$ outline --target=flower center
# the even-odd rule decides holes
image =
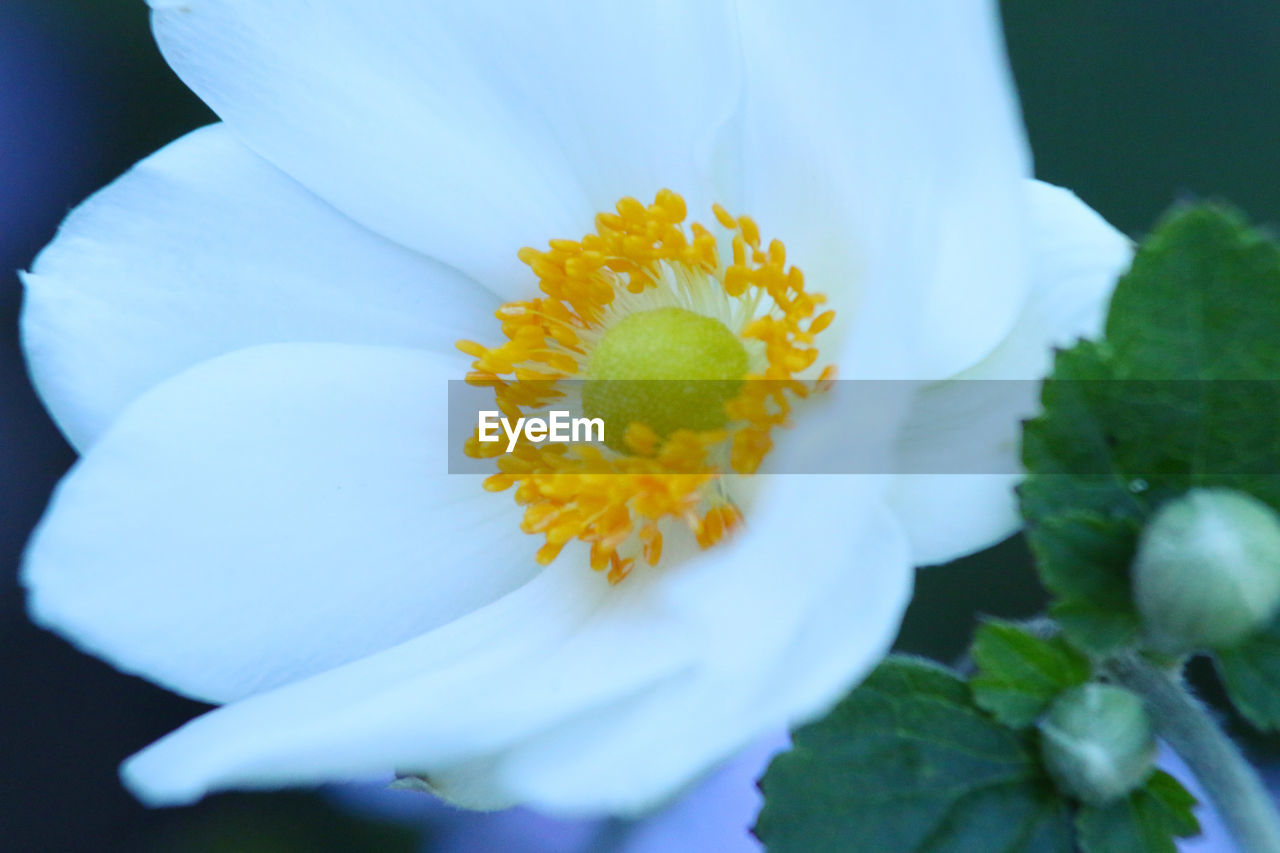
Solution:
[[[826,298],[806,291],[802,271],[786,264],[786,249],[777,239],[764,246],[755,222],[715,206],[712,229],[695,222],[685,226],[686,204],[679,195],[663,189],[650,206],[625,197],[612,212],[596,216],[596,231],[578,240],[552,240],[547,251],[525,248],[518,255],[538,277],[541,297],[504,304],[496,313],[506,340],[495,348],[460,340],[457,347],[474,358],[469,384],[493,389],[496,406],[508,420],[539,415],[579,397],[583,412],[606,421],[605,440],[599,443],[540,443],[519,435],[512,446],[471,438],[464,449],[469,456],[494,459],[498,472],[484,481],[489,492],[514,488],[515,501],[525,508],[521,529],[546,538],[537,558],[545,566],[574,539],[588,545],[590,565],[616,584],[641,560],[655,567],[662,557],[664,535],[690,536],[700,548],[711,548],[743,521],[729,485],[729,476],[753,474],[773,445],[772,430],[789,425],[793,404],[835,376],[832,365],[817,371],[816,337],[832,323],[834,311],[817,311]]]
[[[712,430],[723,428],[729,420],[726,405],[741,392],[742,380],[748,371],[749,357],[743,342],[720,321],[680,307],[663,307],[628,315],[606,330],[587,359],[582,394],[583,409],[589,417],[600,417],[604,423],[624,426],[639,424],[650,428],[661,439],[668,439],[677,429]],[[630,452],[621,431],[605,429],[604,442],[617,452]]]

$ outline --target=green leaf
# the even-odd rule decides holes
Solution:
[[[1042,390],[1043,413],[1024,426],[1023,459],[1028,475],[1018,493],[1043,582],[1059,601],[1055,607],[1067,638],[1090,654],[1103,655],[1131,641],[1139,623],[1131,600],[1129,572],[1140,527],[1162,503],[1196,485],[1239,488],[1280,510],[1280,412],[1280,347],[1275,346],[1276,329],[1280,328],[1280,247],[1229,210],[1212,204],[1179,209],[1166,218],[1138,251],[1132,267],[1116,286],[1102,342],[1082,342],[1057,356],[1054,372]]]
[[[1104,335],[1127,372],[1123,378],[1162,379],[1273,379],[1280,375],[1280,350],[1273,345],[1280,320],[1280,252],[1270,235],[1250,227],[1239,213],[1219,204],[1202,204],[1174,209],[1141,246],[1130,271],[1114,292]]]
[[[1104,658],[1132,644],[1139,631],[1139,622],[1136,614],[1123,606],[1107,609],[1099,607],[1096,602],[1067,600],[1056,603],[1048,609],[1050,617],[1057,622],[1074,646],[1093,658]]]
[[[1192,811],[1196,800],[1180,783],[1164,772],[1156,771],[1144,786],[1126,798],[1103,807],[1082,807],[1075,818],[1081,853],[1176,853],[1175,838],[1191,837],[1199,833],[1200,827]]]
[[[1042,581],[1057,598],[1052,611],[1068,639],[1085,652],[1097,656],[1104,656],[1128,644],[1138,633],[1138,617],[1132,603],[1129,570],[1140,529],[1137,521],[1126,517],[1108,517],[1093,511],[1065,509],[1033,525],[1027,533]]]
[[[1259,729],[1270,730],[1280,728],[1280,617],[1267,627],[1232,649],[1218,651],[1214,656],[1215,664],[1231,702],[1246,719]]]
[[[1068,853],[1073,850],[1070,809],[1043,773],[1033,737],[1001,726],[973,704],[968,687],[955,675],[929,662],[895,656],[884,663],[825,719],[795,732],[793,750],[775,759],[761,783],[766,801],[755,830],[772,853],[846,853],[850,850],[902,853]]]
[[[1092,673],[1089,661],[1070,646],[1061,637],[1041,638],[1012,623],[989,620],[978,629],[972,652],[978,671],[970,684],[976,704],[990,713],[1006,726],[1024,728],[1032,725],[1054,699],[1064,690],[1085,683]]]
[[[1198,803],[1196,799],[1177,779],[1162,771],[1156,771],[1144,787],[1144,791],[1164,810],[1168,826],[1174,836],[1181,838],[1189,838],[1197,835],[1202,831],[1199,822],[1193,812]]]

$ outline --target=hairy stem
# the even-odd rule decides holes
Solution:
[[[1179,755],[1198,779],[1243,853],[1280,853],[1280,817],[1270,796],[1255,771],[1202,705],[1184,686],[1180,676],[1171,675],[1147,662],[1135,654],[1128,654],[1108,662],[1106,671],[1116,681],[1143,697],[1159,734]]]

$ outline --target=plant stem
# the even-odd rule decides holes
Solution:
[[[1254,770],[1201,704],[1184,686],[1180,677],[1162,671],[1132,652],[1107,663],[1106,671],[1114,680],[1143,697],[1159,734],[1183,760],[1198,779],[1243,853],[1280,853],[1280,816],[1271,797]]]

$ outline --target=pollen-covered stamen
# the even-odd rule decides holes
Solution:
[[[512,420],[543,409],[565,395],[564,380],[584,379],[583,402],[614,423],[628,423],[623,435],[601,446],[520,443],[508,454],[503,446],[469,440],[468,455],[495,458],[499,472],[486,480],[485,489],[500,491],[515,486],[515,501],[526,507],[522,529],[546,537],[538,560],[547,565],[574,538],[590,545],[590,564],[616,582],[631,572],[637,558],[656,566],[663,551],[664,535],[685,526],[701,548],[711,547],[743,522],[724,485],[723,474],[752,474],[772,447],[771,430],[787,424],[793,400],[809,394],[807,379],[830,380],[833,367],[811,374],[818,356],[814,338],[831,324],[834,311],[818,311],[825,297],[806,291],[801,270],[786,265],[786,249],[778,239],[764,247],[755,221],[714,207],[718,233],[696,222],[685,226],[686,204],[679,195],[663,189],[648,207],[629,197],[596,218],[596,231],[578,240],[552,240],[547,251],[525,248],[518,255],[537,274],[542,297],[504,305],[496,313],[507,341],[494,348],[463,340],[457,346],[475,359],[468,383],[494,389],[497,407]],[[712,380],[730,391],[721,398],[710,392],[691,404],[670,380]],[[619,399],[603,392],[617,379],[652,385],[637,398]]]

